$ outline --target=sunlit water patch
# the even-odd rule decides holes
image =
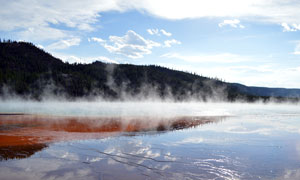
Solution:
[[[0,104],[2,114],[0,116],[0,174],[2,179],[300,179],[300,107],[296,105],[231,104],[221,103],[98,103],[77,102],[67,103],[62,102],[42,103],[28,103],[6,102]]]

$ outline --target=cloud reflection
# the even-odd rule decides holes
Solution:
[[[0,158],[4,160],[16,158],[26,158],[48,146],[49,143],[69,141],[73,140],[96,139],[119,135],[129,135],[131,136],[149,132],[155,134],[159,132],[164,132],[195,127],[201,125],[220,121],[224,117],[198,117],[194,116],[170,117],[106,117],[89,117],[53,116],[32,115],[14,114],[6,115],[2,114],[0,117]],[[139,149],[139,151],[147,151],[149,157],[155,158],[153,154],[145,149]],[[64,154],[66,157],[70,155]]]

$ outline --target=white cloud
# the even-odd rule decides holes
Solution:
[[[298,41],[294,51],[293,54],[298,55],[300,55],[300,41]]]
[[[43,45],[39,44],[36,45],[36,46],[41,49],[45,49],[45,47]]]
[[[222,27],[228,25],[234,28],[241,28],[241,29],[245,28],[245,26],[240,24],[240,20],[236,19],[232,20],[225,20],[221,23],[218,24],[219,27]]]
[[[209,55],[204,55],[206,54],[200,55],[183,55],[176,53],[168,53],[164,54],[160,57],[171,58],[180,59],[186,61],[186,62],[199,63],[208,62],[227,63],[234,63],[247,61],[252,60],[248,57],[244,57],[236,54],[229,53],[225,53]]]
[[[298,67],[290,68],[291,71],[295,71],[300,73],[300,66]]]
[[[99,12],[109,11],[113,10],[122,11],[127,8],[120,1],[100,0],[89,0],[83,1],[79,0],[75,0],[70,3],[70,1],[64,0],[38,1],[34,0],[20,0],[16,1],[1,1],[0,22],[0,30],[5,31],[16,31],[18,36],[26,40],[46,40],[50,39],[54,40],[69,37],[73,30],[90,31],[96,29],[93,26],[100,16]],[[58,27],[66,27],[70,28],[70,32],[66,32]]]
[[[280,24],[284,22],[290,25],[296,24],[300,24],[300,2],[295,0],[288,0],[284,1],[280,0],[225,0],[227,1],[213,0],[208,1],[202,0],[186,0],[182,1],[166,0],[163,1],[159,0],[150,0],[138,1],[132,0],[134,1],[127,1],[127,5],[126,8],[131,9],[136,9],[143,12],[146,12],[156,17],[174,20],[182,19],[203,18],[226,18],[230,17],[236,19],[245,19],[248,21],[254,21],[265,22],[269,23]],[[242,28],[245,26],[241,25],[240,27]]]
[[[143,38],[143,37],[131,30],[129,30],[125,35],[120,37],[118,36],[109,36],[109,42],[101,39],[100,44],[111,53],[120,54],[130,58],[142,58],[144,55],[152,53],[151,48],[161,46],[159,43],[149,40]],[[95,42],[95,37],[94,40]]]
[[[75,63],[84,63],[86,62],[82,59],[76,56],[72,55],[62,55],[54,54],[54,56],[55,56],[64,61],[64,62]]]
[[[16,33],[16,35],[20,37],[22,39],[29,41],[38,41],[51,40],[55,40],[67,37],[69,36],[67,32],[63,30],[53,28],[46,26],[44,26],[39,27],[30,27]]]
[[[244,65],[243,66],[239,65],[230,64],[229,66],[220,65],[213,63],[213,66],[207,65],[209,63],[199,65],[185,62],[184,64],[179,65],[168,63],[160,63],[159,65],[170,68],[183,71],[194,72],[200,75],[208,77],[217,77],[224,80],[228,82],[241,83],[250,86],[271,87],[300,88],[299,78],[300,80],[300,75],[299,71],[300,67],[292,68],[293,67],[288,68],[284,68],[279,65]]]
[[[183,140],[176,143],[180,144],[198,144],[203,142],[205,140],[203,138],[199,137],[191,137],[184,139]]]
[[[180,45],[181,43],[181,42],[175,39],[170,39],[172,40],[168,40],[164,41],[164,47],[170,47],[174,44],[176,44]]]
[[[296,30],[291,28],[287,23],[283,23],[281,24],[283,28],[284,33],[285,32],[296,31]]]
[[[51,45],[47,46],[47,49],[51,50],[64,49],[68,48],[72,46],[78,46],[80,44],[81,40],[80,38],[71,38],[73,39],[61,40],[60,41],[50,44]]]
[[[283,28],[283,32],[294,32],[300,30],[300,24],[296,24],[294,23],[290,25],[289,25],[286,23],[282,23],[281,25]]]
[[[244,1],[236,0],[229,0],[225,1],[215,0],[206,1],[202,0],[188,0],[180,1],[166,0],[162,1],[158,0],[147,0],[136,4],[135,6],[148,12],[153,15],[168,19],[179,19],[192,18],[215,17],[224,17],[243,18],[247,18],[248,20],[261,21],[275,23],[280,23],[285,22],[289,24],[295,23],[300,24],[300,14],[298,13],[300,9],[300,5],[299,1],[291,0],[287,0],[283,2],[282,0],[242,0]]]
[[[162,29],[158,30],[160,29],[147,29],[147,32],[151,35],[155,35],[160,36],[161,35],[160,32],[164,35],[169,37],[170,35],[171,37],[172,33],[165,31],[167,30]]]
[[[115,60],[113,60],[107,57],[101,56],[97,56],[99,57],[91,57],[86,59],[90,60],[88,59],[95,61],[95,60],[100,61],[107,63],[111,63],[118,64],[120,63]]]
[[[95,24],[99,19],[101,13],[109,11],[117,11],[122,12],[132,10],[136,10],[148,13],[154,16],[169,19],[203,18],[204,17],[227,17],[257,21],[279,24],[285,23],[290,29],[299,29],[300,19],[300,2],[296,0],[242,0],[225,0],[227,1],[213,0],[208,1],[200,0],[186,0],[182,1],[166,0],[145,0],[141,1],[133,0],[73,0],[71,4],[69,0],[54,0],[48,1],[26,0],[20,0],[16,1],[2,1],[0,15],[0,31],[11,31],[17,34],[21,39],[30,40],[34,39],[38,40],[53,39],[58,39],[74,36],[73,31],[77,30],[86,31],[91,31],[95,29]],[[69,32],[62,30],[61,27],[68,27]],[[289,28],[284,28],[288,31]]]
[[[106,41],[100,38],[94,37],[90,38],[88,38],[88,42],[90,42],[94,41],[100,43],[105,43]]]
[[[119,62],[117,61],[104,56],[87,57],[80,57],[72,55],[57,53],[53,53],[53,57],[54,56],[64,61],[64,62],[75,63],[80,63],[84,64],[91,63],[97,61],[105,62],[106,63],[110,63],[119,64]]]
[[[168,32],[163,29],[160,30],[160,31],[163,35],[168,36],[168,37],[172,35],[172,33]]]
[[[147,32],[151,35],[160,35],[159,32],[159,30],[157,29],[147,29]]]
[[[277,177],[276,176],[276,180],[287,180],[300,179],[300,169],[299,169],[293,168],[295,169],[285,169],[281,176]],[[299,144],[297,147],[298,154],[299,152],[299,148],[298,150],[299,146],[298,148]]]

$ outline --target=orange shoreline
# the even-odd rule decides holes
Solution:
[[[26,115],[15,114],[3,115],[0,116],[0,147],[7,146],[23,145],[54,142],[59,141],[92,138],[97,138],[105,136],[109,133],[118,134],[122,132],[135,132],[158,131],[164,131],[189,128],[209,123],[218,122],[225,117],[177,117],[169,118],[159,117],[155,118],[151,117],[83,117],[61,116],[31,115],[26,114]]]
[[[54,116],[42,115],[20,114],[11,113],[5,114],[0,114],[0,160],[26,158],[47,147],[49,143],[73,140],[96,139],[119,135],[120,133],[127,132],[167,131],[190,128],[209,123],[215,123],[224,119],[226,117],[174,117],[170,118],[164,117],[92,117]]]

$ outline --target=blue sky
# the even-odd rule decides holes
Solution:
[[[42,1],[34,0],[16,0],[12,1],[0,0],[1,4],[0,19],[0,39],[9,39],[21,41],[29,41],[42,48],[65,61],[72,62],[88,63],[98,60],[106,62],[138,64],[156,64],[175,69],[191,72],[210,77],[217,77],[228,82],[236,82],[252,86],[284,87],[289,88],[300,88],[300,1],[294,0],[287,0],[283,1],[277,0],[212,0],[208,1],[198,0],[101,0],[88,0],[84,1],[78,0],[69,1],[63,0]]]

